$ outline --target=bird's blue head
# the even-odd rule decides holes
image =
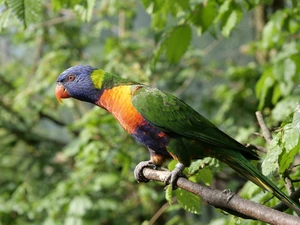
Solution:
[[[98,100],[101,94],[101,90],[95,86],[95,82],[93,78],[93,74],[97,74],[97,78],[101,80],[101,74],[99,75],[102,71],[88,65],[78,65],[69,68],[60,74],[57,80],[56,91],[56,96],[59,101],[62,102],[62,98],[69,98],[71,97],[83,101],[94,103]]]

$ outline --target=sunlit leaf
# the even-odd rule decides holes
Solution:
[[[299,133],[300,133],[300,106],[299,101],[296,106],[295,111],[293,118],[292,125],[295,130]]]
[[[236,26],[240,21],[242,17],[242,15],[241,11],[237,10],[236,10],[231,11],[231,12],[226,20],[226,21],[222,28],[221,32],[223,35],[223,36],[227,37],[229,36],[231,32]]]
[[[300,96],[292,96],[284,98],[282,101],[280,101],[278,102],[272,111],[272,117],[273,117],[275,121],[281,121],[285,119],[292,113],[295,108],[297,104],[300,100]]]
[[[68,211],[68,215],[74,215],[83,216],[86,212],[87,210],[91,208],[92,204],[92,201],[86,196],[75,196],[70,203]]]
[[[293,82],[293,78],[296,73],[296,65],[294,61],[292,59],[288,58],[284,60],[284,78],[286,82]]]
[[[93,9],[95,4],[95,0],[88,0],[83,2],[85,3],[83,4],[78,4],[74,6],[74,9],[78,14],[81,18],[82,20],[87,22],[91,20],[93,12]]]
[[[190,212],[196,214],[200,214],[201,212],[201,208],[200,210],[201,204],[201,202],[200,197],[193,194],[182,189],[177,189],[175,192],[178,203],[186,210]]]
[[[195,160],[197,161],[193,161],[189,167],[188,170],[190,174],[192,174],[196,172],[201,169],[204,165],[202,161],[203,160]]]
[[[269,21],[264,28],[263,32],[262,33],[262,47],[266,49],[267,48],[271,48],[276,40],[276,37],[278,37],[277,33],[279,32],[278,29],[275,24],[274,21]]]
[[[283,127],[284,131],[282,139],[282,141],[287,153],[297,146],[299,142],[300,135],[299,134],[292,126],[292,124],[288,124]]]
[[[9,9],[7,8],[1,10],[3,11],[0,14],[0,32],[5,28],[8,26],[9,22],[12,18],[11,17],[11,13]]]
[[[165,191],[165,197],[167,201],[168,201],[171,206],[173,202],[173,200],[172,202],[173,196],[173,191],[171,185],[168,185]]]
[[[262,173],[266,176],[268,176],[275,172],[278,168],[278,159],[281,153],[282,153],[282,149],[278,144],[279,138],[276,136],[277,137],[273,138],[268,151],[265,158],[264,159],[262,165]]]
[[[67,217],[64,223],[64,225],[83,225],[83,222],[81,218],[79,217],[78,217],[71,216]]]
[[[12,0],[8,1],[8,7],[11,8],[18,18],[18,19],[22,21],[25,28],[31,23],[36,22],[37,22],[40,16],[41,12],[41,1],[39,0],[22,0],[24,1],[16,0]]]
[[[300,133],[296,130],[294,129],[292,124],[288,124],[283,127],[284,131],[282,139],[284,150],[281,154],[279,159],[280,171],[282,173],[287,169],[289,168],[294,159],[295,155],[296,155],[300,153]]]

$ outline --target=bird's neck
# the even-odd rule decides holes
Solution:
[[[115,99],[121,99],[121,97],[123,97],[121,93],[125,92],[124,87],[127,86],[138,84],[138,83],[127,80],[117,75],[103,71],[104,70],[98,69],[100,70],[95,70],[91,75],[91,79],[93,87],[95,87],[89,92],[91,93],[86,93],[85,99],[89,99],[88,101],[106,109],[110,108],[113,103]],[[103,103],[100,102],[100,99],[102,99]],[[102,98],[103,93],[105,97]]]
[[[122,86],[117,86],[109,89],[105,89],[102,93],[101,97],[95,104],[105,109],[113,115],[127,132],[132,133],[137,124],[142,122],[144,120],[141,116],[136,110],[132,104],[131,100],[132,94],[135,90],[136,85],[120,85]]]

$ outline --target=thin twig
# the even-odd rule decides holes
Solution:
[[[256,114],[256,117],[260,127],[262,130],[263,136],[265,140],[266,140],[269,145],[272,139],[272,136],[269,129],[266,124],[264,120],[261,112],[259,111],[258,111],[254,114]]]
[[[296,165],[292,165],[289,169],[289,171],[290,171],[296,167],[300,166],[300,164],[294,164]]]
[[[124,10],[120,10],[118,17],[119,21],[118,22],[118,36],[119,38],[123,38],[125,35],[125,21],[126,17],[125,16],[125,12]]]
[[[152,217],[148,223],[148,225],[150,225],[154,224],[159,217],[163,214],[166,209],[170,206],[169,202],[166,202]],[[172,201],[173,203],[175,200],[175,198],[173,198]]]
[[[291,179],[288,174],[288,171],[285,171],[285,173],[283,173],[284,183],[286,188],[289,195],[291,195],[291,193],[295,192],[295,187],[294,189],[293,183]]]
[[[46,21],[42,23],[36,25],[32,28],[33,30],[38,29],[42,27],[48,27],[58,24],[63,23],[77,19],[76,18],[76,14],[71,14],[71,13],[66,16],[57,17]]]

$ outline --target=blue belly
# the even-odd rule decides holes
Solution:
[[[164,133],[156,127],[148,123],[144,124],[144,125],[137,127],[136,131],[132,136],[139,142],[143,144],[154,151],[158,154],[162,155],[166,155],[170,156],[166,149],[166,147],[170,140],[170,136]]]

